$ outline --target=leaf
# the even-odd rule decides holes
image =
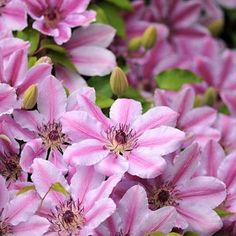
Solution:
[[[26,192],[30,191],[31,190],[35,190],[35,186],[33,185],[28,185],[30,186],[26,186],[20,189],[16,194],[17,196]]]
[[[184,236],[200,236],[196,233],[191,231],[189,231],[185,233]]]
[[[108,2],[124,10],[126,10],[131,11],[133,8],[131,2],[128,0],[118,0],[120,1],[116,0],[105,0]]]
[[[122,17],[121,17],[119,13],[119,9],[113,5],[109,3],[105,2],[102,2],[99,6],[102,8],[108,20],[108,23],[112,26],[117,30],[117,35],[123,38],[125,37],[125,24]]]
[[[95,11],[96,11],[96,22],[107,24],[109,24],[109,21],[103,9],[102,8],[95,4],[91,4],[89,7],[89,9],[91,9]]]
[[[170,232],[172,233],[168,233],[167,236],[180,236],[182,235],[175,232]]]
[[[162,72],[158,75],[157,75],[155,79],[158,87],[162,89],[173,90],[174,90],[178,91],[182,86],[182,85],[190,83],[197,83],[201,82],[201,81],[200,77],[199,77],[190,71],[176,68],[174,69],[167,70],[163,72]]]
[[[214,211],[218,214],[220,218],[224,218],[224,217],[232,215],[233,213],[219,207],[215,208]]]
[[[37,57],[35,57],[31,56],[30,58],[29,56],[28,65],[29,68],[33,67],[37,60]]]
[[[112,94],[112,93],[109,82],[110,76],[104,76],[102,77],[96,76],[89,78],[88,82],[87,82],[90,87],[94,87],[95,88],[97,97],[100,97],[111,98]]]
[[[108,108],[111,106],[114,101],[113,99],[102,96],[96,96],[96,103],[101,109]]]
[[[63,193],[65,196],[70,194],[62,185],[60,182],[58,182],[54,183],[51,187],[51,190],[53,190],[57,192]]]
[[[67,55],[63,53],[60,53],[56,51],[49,51],[47,55],[48,56],[51,58],[54,64],[58,64],[62,65],[68,69],[74,72],[78,72],[78,71]]]
[[[40,37],[40,33],[36,30],[32,28],[28,28],[30,27],[26,28],[22,31],[18,31],[16,36],[19,38],[30,42],[31,45],[29,50],[29,54],[33,54],[36,50],[38,47]]]
[[[41,44],[40,50],[41,49],[51,49],[53,51],[58,52],[63,54],[67,54],[67,53],[66,49],[61,46],[53,44]]]

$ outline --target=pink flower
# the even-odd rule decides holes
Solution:
[[[0,3],[0,32],[2,33],[1,27],[2,28],[7,29],[12,31],[17,30],[23,30],[27,25],[27,16],[25,6],[20,0],[1,0]]]
[[[109,196],[112,190],[121,179],[121,175],[113,176],[104,181],[104,175],[103,177],[95,172],[93,167],[84,167],[77,169],[76,174],[72,176],[70,187],[69,186],[61,171],[56,168],[51,162],[40,159],[35,159],[32,168],[33,170],[32,179],[37,191],[43,200],[42,208],[38,210],[50,223],[50,227],[46,235],[75,235],[86,236],[90,235],[92,231],[114,212],[116,207],[113,201]],[[66,192],[49,191],[53,184],[60,183]]]
[[[68,147],[63,156],[66,162],[71,165],[94,165],[97,170],[109,176],[115,173],[123,173],[127,171],[131,174],[146,178],[154,177],[162,173],[166,164],[162,156],[172,152],[179,148],[185,136],[183,132],[169,126],[175,122],[177,117],[176,113],[167,107],[156,107],[141,115],[142,108],[139,102],[129,99],[119,99],[114,102],[110,110],[110,119],[104,116],[99,108],[94,105],[88,98],[82,96],[83,99],[81,103],[85,103],[88,112],[80,111],[72,111],[64,114],[61,121],[64,129],[63,131],[69,135],[75,143]]]
[[[164,207],[156,211],[152,211],[148,209],[148,202],[147,195],[143,187],[136,185],[127,190],[127,191],[117,205],[117,209],[115,213],[109,218],[96,230],[96,236],[125,235],[133,235],[138,236],[149,235],[150,232],[155,231],[160,231],[167,234],[173,227],[175,223],[176,217],[176,212],[174,207]]]
[[[204,146],[208,141],[212,139],[212,140],[219,141],[220,137],[220,132],[215,128],[213,128],[213,125],[216,120],[217,116],[216,110],[210,107],[205,106],[203,107],[194,108],[194,103],[195,95],[194,90],[190,87],[183,87],[180,91],[171,93],[164,90],[156,89],[154,97],[156,105],[163,106],[168,106],[172,109],[179,113],[179,118],[178,116],[176,127],[181,130],[185,131],[189,142],[190,141],[197,141],[200,145]]]
[[[1,191],[0,200],[0,229],[1,235],[8,235],[25,236],[36,235],[35,233],[37,232],[37,236],[42,236],[48,230],[49,224],[45,219],[39,216],[35,215],[35,213],[38,208],[40,203],[40,199],[37,194],[33,191],[26,192],[14,197],[11,201],[10,199],[10,195],[5,185],[5,180],[0,175],[0,193]]]
[[[44,34],[54,37],[57,44],[61,44],[69,40],[71,36],[71,28],[79,26],[86,26],[91,22],[95,20],[95,12],[91,10],[87,11],[86,9],[90,1],[91,0],[80,0],[82,1],[72,0],[68,1],[64,0],[59,2],[55,0],[51,1],[39,0],[24,0],[28,8],[28,12],[35,21],[33,24],[33,28],[37,29],[39,31]]]

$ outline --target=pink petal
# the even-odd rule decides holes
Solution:
[[[115,29],[112,27],[108,25],[96,23],[92,24],[85,28],[79,28],[74,31],[72,37],[69,42],[65,45],[68,50],[81,46],[83,46],[88,45],[86,46],[93,45],[103,47],[105,48],[109,46],[113,39],[115,35]]]
[[[125,234],[132,233],[130,234],[138,233],[134,231],[137,226],[135,225],[139,222],[141,222],[144,217],[149,213],[147,196],[145,191],[142,186],[136,185],[132,187],[124,194],[117,207],[117,210],[122,220],[122,232]]]
[[[42,63],[34,66],[28,70],[26,77],[24,81],[17,90],[18,94],[23,94],[23,93],[29,86],[33,84],[37,84],[41,82],[48,77],[51,73],[52,65],[51,65],[47,63]]]
[[[91,190],[97,187],[101,184],[104,179],[104,176],[96,172],[93,166],[78,166],[77,169],[76,174],[72,177],[71,182],[70,189],[71,187],[71,194],[74,200],[76,201],[83,202],[85,197],[88,193]]]
[[[179,188],[180,192],[179,191],[179,196],[182,201],[191,205],[191,203],[196,202],[201,205],[212,208],[212,209],[216,207],[222,203],[226,196],[225,187],[224,183],[216,178],[215,177],[205,176],[198,176],[200,177],[195,177],[193,178],[184,185]]]
[[[51,162],[41,159],[37,158],[36,160],[35,158],[33,165],[32,164],[33,173],[31,177],[34,184],[39,195],[40,195],[42,199],[54,183],[58,183],[58,182],[68,191],[69,187],[61,171],[56,168]],[[61,202],[65,199],[65,195],[62,194],[62,193],[51,190],[47,195],[46,200],[50,199],[55,205],[60,202]]]
[[[235,117],[236,115],[236,93],[233,89],[233,92],[230,88],[229,90],[223,90],[220,94],[223,101],[227,106],[229,109],[231,114]]]
[[[33,139],[26,143],[22,151],[20,161],[20,165],[22,169],[26,172],[32,172],[31,166],[32,166],[34,159],[39,158],[46,158],[46,150],[42,144],[42,140],[40,139]]]
[[[104,139],[101,134],[102,129],[101,124],[101,123],[96,121],[93,117],[89,116],[86,112],[82,111],[72,111],[66,113],[62,116],[61,121],[63,128],[63,132],[68,134],[71,139],[76,140],[80,140],[86,138],[95,139],[99,140],[104,141]]]
[[[116,122],[116,123],[125,124],[132,124],[132,122],[140,116],[142,112],[142,108],[141,103],[131,99],[117,99],[112,105],[110,109],[110,118]]]
[[[29,191],[27,192],[22,194],[15,197],[10,203],[7,215],[8,218],[10,223],[14,225],[16,225],[20,223],[20,222],[24,222],[30,219],[36,211],[38,208],[40,204],[40,199],[35,191]]]
[[[54,38],[55,42],[60,45],[66,42],[70,39],[71,35],[71,28],[64,24],[59,24],[57,28],[58,28],[59,35],[55,37]]]
[[[163,155],[170,153],[174,151],[180,147],[185,137],[185,133],[175,128],[170,127],[166,126],[160,126],[160,127],[150,130],[146,130],[138,139],[138,143],[139,147],[155,150],[156,153]]]
[[[212,210],[205,206],[197,205],[193,205],[192,203],[187,205],[181,204],[177,207],[177,211],[189,224],[188,230],[192,230],[193,231],[201,234],[202,235],[212,235],[220,229],[223,225],[221,220],[219,216]]]
[[[148,232],[159,231],[163,233],[168,233],[171,231],[175,224],[176,218],[176,212],[174,207],[168,206],[167,207],[163,207],[155,211],[152,211],[150,210],[146,218],[142,222],[141,224],[136,223],[136,235],[138,236],[142,236],[146,233]]]
[[[132,175],[136,175],[142,178],[153,178],[163,173],[164,170],[166,166],[166,162],[165,161],[161,156],[156,153],[146,149],[138,148],[137,150],[133,150],[127,157],[129,162],[129,166],[128,173]]]
[[[35,21],[33,24],[33,28],[39,31],[44,34],[49,36],[56,37],[59,35],[59,32],[57,28],[51,28],[47,27],[47,26],[43,20],[44,19],[42,19]]]
[[[102,199],[96,202],[92,208],[85,214],[86,222],[85,228],[94,229],[105,220],[115,211],[116,207],[113,201],[109,198],[104,198],[106,199]]]
[[[201,161],[202,165],[205,170],[206,175],[211,176],[217,177],[217,172],[219,167],[221,163],[225,157],[225,154],[223,149],[220,145],[220,144],[213,140],[210,140],[206,145],[204,150],[202,153],[202,157]]]
[[[90,0],[79,0],[81,1],[73,0],[66,0],[68,1],[63,1],[62,6],[61,4],[61,9],[63,9],[63,13],[65,14],[69,14],[69,13],[74,11],[75,10],[77,11],[75,12],[81,13],[79,12],[83,12],[85,11],[87,7],[90,2]]]
[[[109,74],[116,65],[116,59],[113,53],[110,51],[106,49],[96,46],[82,46],[75,49],[70,50],[69,53],[71,60],[81,75],[93,76],[97,75],[102,76]]]
[[[55,77],[51,76],[50,76],[44,80],[40,85],[38,99],[38,100],[37,104],[39,112],[45,116],[47,121],[52,122],[56,120],[65,112],[66,102],[66,96],[65,91],[61,83]],[[47,100],[45,100],[45,94],[47,94]]]
[[[199,165],[199,158],[200,150],[199,146],[195,143],[196,144],[193,144],[187,148],[182,152],[180,154],[176,159],[176,161],[174,165],[174,168],[169,171],[171,175],[169,181],[174,184],[172,185],[180,184],[187,181],[192,177]]]
[[[87,166],[93,165],[99,162],[103,159],[109,154],[109,150],[105,148],[104,147],[104,143],[94,139],[88,139],[82,141],[78,143],[75,143],[70,146],[66,149],[64,154],[64,158],[67,163],[71,165],[89,165]]]
[[[27,70],[27,52],[24,50],[17,50],[16,52],[11,55],[6,67],[5,74],[8,83],[15,87],[19,86],[23,81],[25,77]]]
[[[224,159],[221,164],[218,170],[218,178],[224,182],[226,185],[228,190],[229,189],[235,190],[236,184],[236,174],[235,176],[236,170],[236,164],[235,166],[236,160],[236,152],[233,152]]]
[[[21,223],[14,227],[14,236],[42,236],[47,232],[50,225],[50,222],[46,219],[42,217],[35,215],[25,222]]]
[[[33,19],[37,19],[38,18],[42,15],[44,8],[43,4],[41,3],[43,2],[28,0],[24,0],[24,2],[25,2],[28,9],[28,12]]]
[[[83,204],[85,211],[87,211],[91,210],[92,207],[93,209],[94,204],[101,199],[108,198],[112,192],[115,187],[120,181],[122,177],[122,174],[118,174],[110,177],[105,181],[103,181],[100,185],[100,186],[95,189],[89,191],[85,197]]]
[[[112,153],[110,154],[96,165],[95,164],[95,169],[100,173],[105,174],[103,175],[110,176],[116,174],[123,174],[128,170],[128,166],[129,166],[128,162],[125,158],[121,156],[116,156],[118,155]]]
[[[1,209],[6,206],[7,202],[8,202],[9,198],[8,190],[6,186],[6,182],[4,178],[0,175],[0,193],[1,191],[0,198],[0,209]]]
[[[144,114],[136,119],[133,124],[132,127],[138,134],[142,134],[145,131],[149,129],[152,129],[162,125],[167,125],[174,124],[176,121],[178,114],[170,108],[162,106],[160,106],[158,107],[152,108],[150,109]]]
[[[184,117],[183,116],[179,122],[179,127],[184,127],[185,129],[196,126],[203,126],[205,127],[211,125],[216,119],[216,111],[213,109],[209,107],[199,107],[201,108],[196,108],[187,113]]]

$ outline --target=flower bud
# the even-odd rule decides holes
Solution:
[[[36,62],[35,65],[43,63],[52,64],[53,64],[52,59],[51,58],[47,56],[42,56],[44,57],[40,57]]]
[[[38,89],[36,85],[34,84],[32,85],[24,92],[23,97],[23,108],[28,109],[32,109],[35,105],[37,101],[38,93]]]
[[[110,77],[110,84],[112,91],[115,95],[119,96],[123,95],[128,88],[128,81],[126,76],[122,69],[118,67],[115,67],[112,72],[112,73]]]
[[[140,46],[141,48],[142,41],[142,37],[138,36],[133,38],[128,42],[128,51],[135,51],[139,50]]]
[[[199,107],[203,105],[203,100],[201,96],[197,95],[195,97],[194,103],[194,107]]]
[[[143,46],[146,50],[150,49],[154,47],[157,40],[157,31],[155,27],[156,26],[149,26],[145,31],[142,36],[142,44]]]
[[[212,22],[208,25],[208,29],[212,35],[213,36],[217,36],[221,34],[219,33],[221,33],[224,26],[224,20],[222,19],[218,19]]]
[[[206,91],[204,95],[204,100],[205,104],[210,105],[208,106],[213,106],[215,104],[217,96],[217,92],[216,92],[215,88],[211,87],[209,87]]]

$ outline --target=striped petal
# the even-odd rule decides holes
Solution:
[[[4,178],[0,175],[0,193],[1,191],[0,200],[0,209],[1,209],[6,206],[7,203],[9,199],[9,196],[8,191],[6,186],[6,182]]]

